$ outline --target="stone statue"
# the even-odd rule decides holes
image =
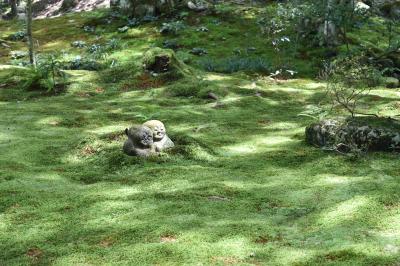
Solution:
[[[135,156],[146,157],[156,154],[153,138],[153,131],[149,128],[145,126],[136,126],[125,130],[125,134],[128,136],[128,140],[124,142],[123,149],[124,153],[131,156]]]
[[[162,151],[169,148],[174,147],[174,144],[168,136],[167,137],[166,130],[164,125],[161,121],[155,120],[151,120],[146,122],[140,126],[135,126],[130,128],[125,129],[125,133],[128,137],[128,140],[124,142],[123,149],[124,153],[131,156],[135,156],[146,157],[157,154]]]
[[[160,152],[166,149],[174,147],[174,144],[171,139],[167,136],[166,131],[164,124],[160,121],[156,120],[151,120],[144,123],[143,126],[150,128],[153,133],[153,136],[154,144],[156,152]]]

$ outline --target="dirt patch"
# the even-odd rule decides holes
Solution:
[[[211,263],[214,264],[219,264],[223,263],[223,265],[233,265],[238,264],[242,262],[242,260],[236,257],[228,257],[216,256],[211,258]]]
[[[134,85],[137,89],[141,89],[141,90],[153,88],[158,88],[164,85],[164,82],[161,80],[157,78],[153,77],[148,73],[144,73],[138,77],[137,80]]]
[[[214,196],[210,196],[209,195],[208,200],[213,201],[229,201],[228,197],[227,199],[226,197],[213,195]]]
[[[38,260],[41,256],[42,258],[43,252],[43,251],[38,248],[34,247],[35,248],[31,248],[27,251],[26,255],[31,258],[35,260]]]
[[[265,244],[269,242],[270,242],[270,238],[267,236],[259,236],[254,242],[258,244]]]
[[[99,246],[104,247],[102,248],[107,248],[111,246],[115,243],[115,241],[112,237],[108,237],[106,238],[101,241],[100,240]]]
[[[97,153],[97,149],[92,146],[88,145],[87,145],[82,149],[81,153],[82,155],[87,156],[93,155]]]
[[[171,235],[165,235],[160,237],[160,242],[163,243],[173,243],[177,241],[177,238],[175,236]]]

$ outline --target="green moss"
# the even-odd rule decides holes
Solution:
[[[164,40],[156,31],[161,21],[132,28],[122,39],[123,48],[110,52],[109,57],[116,60],[115,66],[101,71],[68,71],[70,84],[64,94],[35,96],[18,88],[26,69],[6,66],[0,69],[0,265],[77,265],[81,264],[172,265],[221,265],[226,264],[249,265],[395,265],[399,260],[399,177],[398,154],[373,153],[360,160],[351,162],[344,157],[307,146],[304,141],[304,128],[314,119],[297,115],[311,108],[331,108],[330,103],[325,100],[324,84],[308,79],[276,81],[260,76],[238,73],[226,75],[203,72],[197,69],[197,60],[192,60],[188,65],[201,79],[186,77],[153,87],[139,87],[144,53]],[[196,16],[188,15],[188,29],[178,36],[183,54],[198,46],[208,49],[210,57],[219,60],[230,56],[236,48],[256,47],[255,56],[264,56],[274,62],[276,57],[268,41],[258,34],[255,16],[256,7],[229,5],[225,16]],[[68,45],[74,40],[84,40],[89,44],[97,42],[95,34],[84,33],[81,27],[104,14],[95,12],[35,21],[35,33],[41,45],[40,52],[64,49],[73,54],[82,52]],[[176,148],[151,160],[125,156],[121,149],[125,138],[123,130],[133,124],[138,124],[150,119],[163,120]],[[378,87],[361,102],[364,112],[393,116],[398,114],[398,91]],[[315,73],[312,59],[292,59],[302,73]],[[0,35],[6,35],[20,29],[20,24],[0,21]],[[97,25],[104,33],[103,38],[112,38],[121,21],[107,25]],[[199,98],[210,90],[219,96],[219,103]],[[210,29],[209,33],[194,31],[201,24]],[[0,62],[8,62],[9,58],[1,51]],[[25,43],[12,43],[14,49],[25,47]]]

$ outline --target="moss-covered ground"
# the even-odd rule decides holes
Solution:
[[[160,46],[166,38],[158,33],[160,21],[144,24],[125,33],[116,32],[121,23],[102,24],[95,29],[101,31],[101,40],[95,34],[84,32],[82,27],[101,19],[103,12],[91,12],[35,21],[34,33],[40,44],[39,52],[51,52],[62,49],[72,54],[79,54],[81,50],[69,47],[72,41],[81,40],[93,43],[115,38],[121,39],[121,47],[107,56],[119,62],[114,68],[98,71],[68,70],[68,85],[65,91],[56,95],[21,90],[19,85],[24,69],[7,66],[0,66],[0,265],[323,265],[397,265],[400,261],[400,178],[399,153],[372,153],[355,160],[306,145],[304,141],[304,128],[314,119],[300,114],[324,104],[324,85],[310,78],[276,81],[259,75],[237,74],[218,74],[199,71],[204,80],[200,82],[186,78],[170,82],[140,73],[140,60],[145,50],[153,46]],[[256,55],[274,60],[273,50],[258,33],[252,9],[234,9],[243,16],[204,16],[199,19],[187,18],[192,25],[177,37],[191,67],[196,68],[198,58],[186,52],[197,46],[207,49],[209,58],[221,59],[231,55],[234,50],[255,47]],[[131,124],[140,123],[149,119],[158,119],[165,122],[169,135],[177,144],[176,148],[162,156],[146,160],[123,156],[121,149],[124,139],[123,130]],[[364,110],[385,115],[399,114],[399,90],[377,88],[361,103]],[[297,59],[294,63],[303,76],[310,76],[316,66],[310,59]],[[0,22],[0,39],[22,28],[20,23]],[[215,92],[221,97],[218,102],[200,97],[205,89]],[[0,59],[1,63],[9,63],[8,50],[2,49]],[[24,42],[14,42],[12,50],[26,49]],[[209,32],[197,32],[196,28],[201,25],[209,27]],[[234,12],[227,6],[224,12]]]

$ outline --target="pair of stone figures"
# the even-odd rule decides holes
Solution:
[[[132,156],[136,156],[145,157],[149,156],[154,155],[166,149],[174,147],[174,144],[168,136],[167,137],[166,130],[164,125],[161,121],[155,120],[151,120],[146,122],[140,126],[134,126],[130,128],[125,129],[125,133],[129,139],[125,141],[123,146],[123,150],[125,154]]]

